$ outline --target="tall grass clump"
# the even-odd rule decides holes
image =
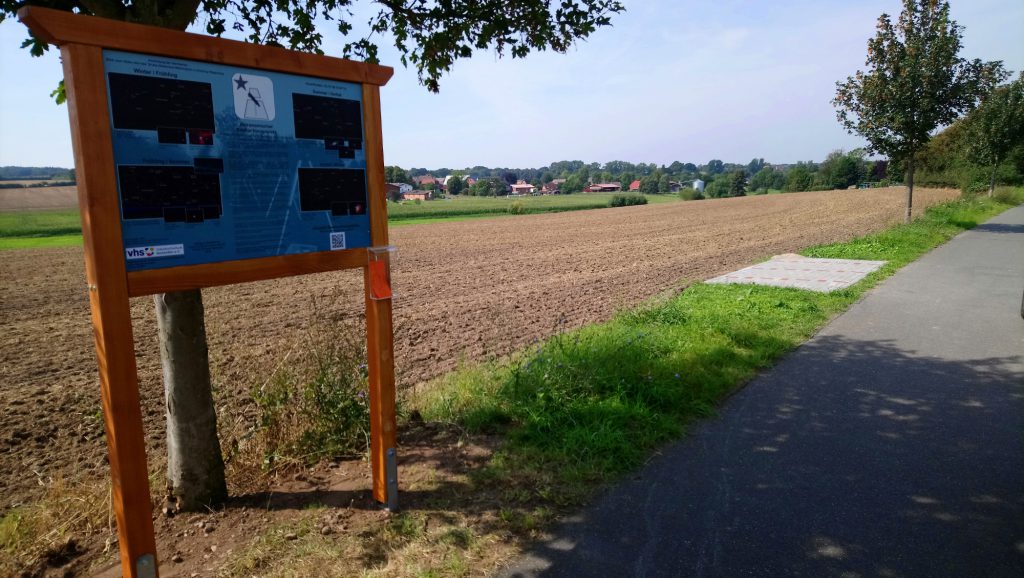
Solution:
[[[249,449],[256,452],[264,468],[271,468],[294,463],[310,464],[323,458],[359,455],[367,450],[369,431],[369,410],[365,348],[355,328],[345,324],[330,327],[315,322],[305,336],[264,382],[253,388],[251,395],[259,413],[250,440]]]

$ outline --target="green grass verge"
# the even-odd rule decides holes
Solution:
[[[412,202],[398,203],[388,203],[389,222],[395,225],[421,224],[494,217],[506,215],[572,211],[607,207],[614,194],[585,194],[503,198],[487,197],[462,197],[425,202],[418,204]],[[81,228],[78,210],[57,210],[50,211],[0,212],[0,250],[70,246],[81,245]],[[647,195],[649,203],[666,203],[680,200],[674,195]]]
[[[955,201],[931,208],[917,221],[852,241],[810,248],[803,252],[806,256],[888,260],[889,264],[851,288],[827,294],[794,289],[739,285],[693,285],[678,296],[618,314],[613,320],[559,335],[505,362],[480,365],[455,372],[407,401],[429,420],[452,423],[473,432],[498,433],[508,440],[476,479],[503,485],[512,500],[537,500],[558,504],[577,504],[597,485],[638,467],[656,447],[678,437],[689,420],[710,414],[727,394],[807,338],[836,314],[850,306],[863,292],[930,249],[1024,199],[1024,189],[995,200],[981,198]]]
[[[82,238],[81,234],[76,234],[72,235],[59,235],[44,237],[0,237],[0,250],[25,249],[76,246],[82,246]]]

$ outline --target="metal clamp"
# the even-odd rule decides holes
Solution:
[[[387,499],[386,508],[390,511],[394,512],[398,510],[398,490],[397,461],[396,450],[390,447],[386,452],[386,495]]]

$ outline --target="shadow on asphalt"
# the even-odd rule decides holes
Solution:
[[[974,231],[995,233],[1012,234],[1019,234],[1024,233],[1024,225],[1020,224],[998,223],[985,223],[973,228]]]
[[[726,402],[719,416],[697,426],[689,438],[662,451],[638,476],[609,491],[594,507],[556,529],[556,539],[536,546],[527,561],[501,574],[507,576],[1023,576],[1024,572],[1024,382],[1020,356],[951,361],[922,357],[883,341],[858,341],[824,335],[809,343]],[[984,225],[977,229],[997,230],[1008,226]]]

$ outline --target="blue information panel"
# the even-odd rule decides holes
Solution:
[[[127,271],[134,271],[301,253],[367,247],[370,241],[361,88],[358,84],[177,59],[105,50],[104,55]]]

